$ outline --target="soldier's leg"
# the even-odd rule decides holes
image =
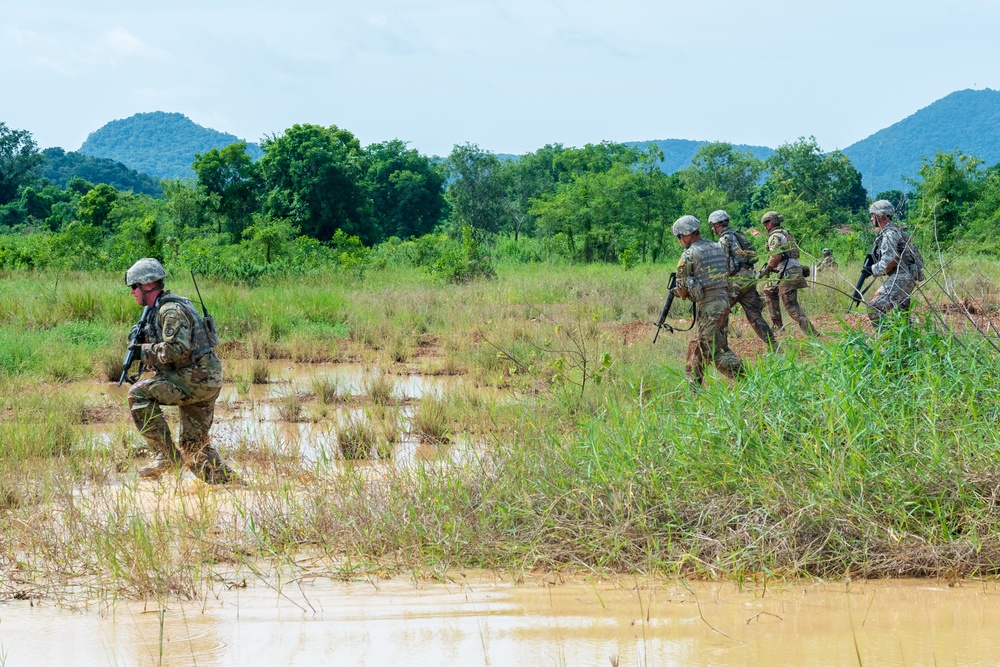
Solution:
[[[214,407],[220,391],[218,387],[204,389],[196,396],[192,396],[192,400],[180,405],[180,432],[178,438],[179,445],[192,472],[200,478],[209,483],[224,483],[231,480],[235,473],[222,459],[215,448],[210,444],[209,432],[214,419]]]
[[[889,279],[878,289],[868,304],[870,310],[868,316],[873,325],[878,326],[885,317],[895,310],[901,310],[908,311],[911,305],[911,295],[915,285],[915,281],[901,272]]]
[[[773,330],[778,332],[782,327],[782,317],[779,302],[779,286],[772,284],[765,286],[762,290],[771,322]]]
[[[775,349],[777,343],[773,332],[766,322],[762,314],[764,307],[763,301],[755,286],[752,286],[740,295],[737,301],[742,307],[748,322],[759,339],[766,343],[771,350]]]
[[[805,312],[798,302],[797,297],[798,288],[791,288],[783,286],[779,290],[782,302],[790,316],[796,321],[800,328],[806,335],[817,337],[818,333],[809,320]]]
[[[719,371],[731,379],[735,379],[743,374],[743,366],[736,354],[732,352],[728,345],[728,332],[729,304],[724,300],[702,305],[702,311],[705,315],[705,320],[701,329],[703,344],[703,352],[712,359]]]
[[[170,431],[161,409],[160,405],[175,405],[184,399],[184,393],[180,388],[158,376],[136,382],[129,390],[128,401],[131,415],[136,426],[154,454],[153,461],[139,470],[140,476],[154,478],[166,471],[179,465],[181,456],[171,437]]]
[[[690,383],[701,385],[704,381],[704,374],[705,358],[704,351],[697,333],[695,337],[689,344],[685,367],[685,376]]]

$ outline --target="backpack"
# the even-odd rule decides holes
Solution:
[[[906,230],[901,230],[902,234],[902,239],[898,242],[896,250],[900,257],[900,263],[909,266],[912,274],[918,282],[925,280],[924,272],[925,262],[920,252]]]

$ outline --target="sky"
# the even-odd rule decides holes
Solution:
[[[573,147],[603,141],[638,141],[674,138],[775,146],[813,135],[824,150],[844,148],[959,89],[1000,88],[999,2],[992,0],[758,0],[511,0],[383,0],[351,1],[175,0],[171,2],[34,0],[6,8],[0,28],[0,120],[12,128],[29,130],[39,146],[76,150],[91,133],[110,121],[149,111],[181,112],[199,124],[255,142],[300,122],[350,130],[364,145],[398,138],[427,155],[447,155],[455,144],[471,143],[492,152],[522,154],[554,142]]]

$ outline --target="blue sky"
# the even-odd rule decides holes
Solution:
[[[452,0],[355,2],[179,0],[170,3],[37,0],[6,9],[0,32],[2,122],[32,132],[38,144],[75,150],[93,130],[114,119],[154,110],[184,113],[197,123],[254,141],[298,123],[334,124],[351,131],[365,144],[399,137],[426,154],[446,155],[454,144],[470,142],[495,152],[524,153],[552,142],[577,147],[589,142],[681,138],[774,146],[813,134],[823,149],[844,148],[960,88],[1000,88],[996,26],[1000,25],[1000,3],[989,1],[779,1],[701,0],[697,2],[606,0],[481,2]]]

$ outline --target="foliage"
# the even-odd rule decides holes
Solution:
[[[16,198],[21,187],[31,183],[37,175],[44,158],[39,152],[36,144],[29,131],[12,129],[0,121],[0,205],[7,204]]]
[[[466,224],[461,227],[461,244],[448,243],[445,247],[436,261],[429,268],[429,272],[436,277],[446,282],[455,283],[463,283],[478,278],[490,278],[495,277],[495,269],[488,257],[484,254],[480,245],[475,236],[475,232],[471,226]]]
[[[41,176],[51,184],[64,189],[74,177],[95,184],[107,184],[120,191],[131,191],[160,198],[163,194],[163,190],[158,180],[148,175],[129,168],[121,162],[107,158],[89,156],[78,152],[69,152],[57,147],[42,150],[45,159],[42,165]]]
[[[214,148],[220,149],[242,140],[235,136],[199,126],[181,113],[156,112],[136,114],[128,118],[112,121],[89,135],[80,148],[78,152],[84,155],[115,160],[130,168],[160,179],[189,179],[195,176],[191,166],[196,154],[203,154]],[[247,145],[254,158],[260,157],[260,149],[253,145]]]

